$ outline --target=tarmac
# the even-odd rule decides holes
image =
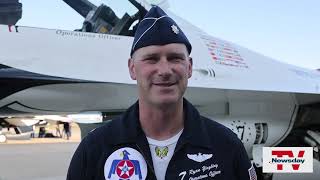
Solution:
[[[63,133],[63,138],[32,138],[29,140],[9,140],[5,143],[0,144],[0,180],[22,180],[20,179],[29,180],[65,180],[66,178],[67,170],[73,154],[80,142],[81,133],[79,127],[75,124],[71,124],[71,129],[72,135],[68,141]],[[45,129],[55,135],[56,135],[56,130],[54,126],[55,125],[49,126]],[[37,137],[36,133],[35,137]]]
[[[73,154],[79,143],[71,142],[62,142],[58,143],[54,142],[52,143],[36,143],[14,144],[4,144],[0,145],[0,180],[22,180],[20,179],[29,180],[65,180],[67,172],[68,167]]]

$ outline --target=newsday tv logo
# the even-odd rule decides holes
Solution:
[[[313,171],[313,148],[311,147],[263,147],[263,172],[266,173],[312,173]]]

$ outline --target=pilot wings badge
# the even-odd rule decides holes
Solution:
[[[187,157],[192,160],[197,162],[201,162],[205,161],[209,159],[214,155],[210,154],[205,154],[199,153],[197,154],[187,154]]]

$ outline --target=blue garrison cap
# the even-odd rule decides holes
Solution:
[[[145,16],[143,20],[139,24],[135,33],[134,39],[131,51],[131,56],[137,49],[148,46],[153,45],[164,45],[172,43],[180,43],[185,44],[190,55],[192,47],[186,36],[178,26],[175,21],[166,14],[161,8],[157,6],[153,6]]]

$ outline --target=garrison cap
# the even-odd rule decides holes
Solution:
[[[132,55],[137,49],[152,45],[164,45],[172,43],[180,43],[185,44],[190,55],[192,47],[186,36],[178,26],[175,21],[166,14],[161,8],[157,6],[153,6],[147,13],[144,18],[139,24],[135,33],[134,39],[130,55]]]

